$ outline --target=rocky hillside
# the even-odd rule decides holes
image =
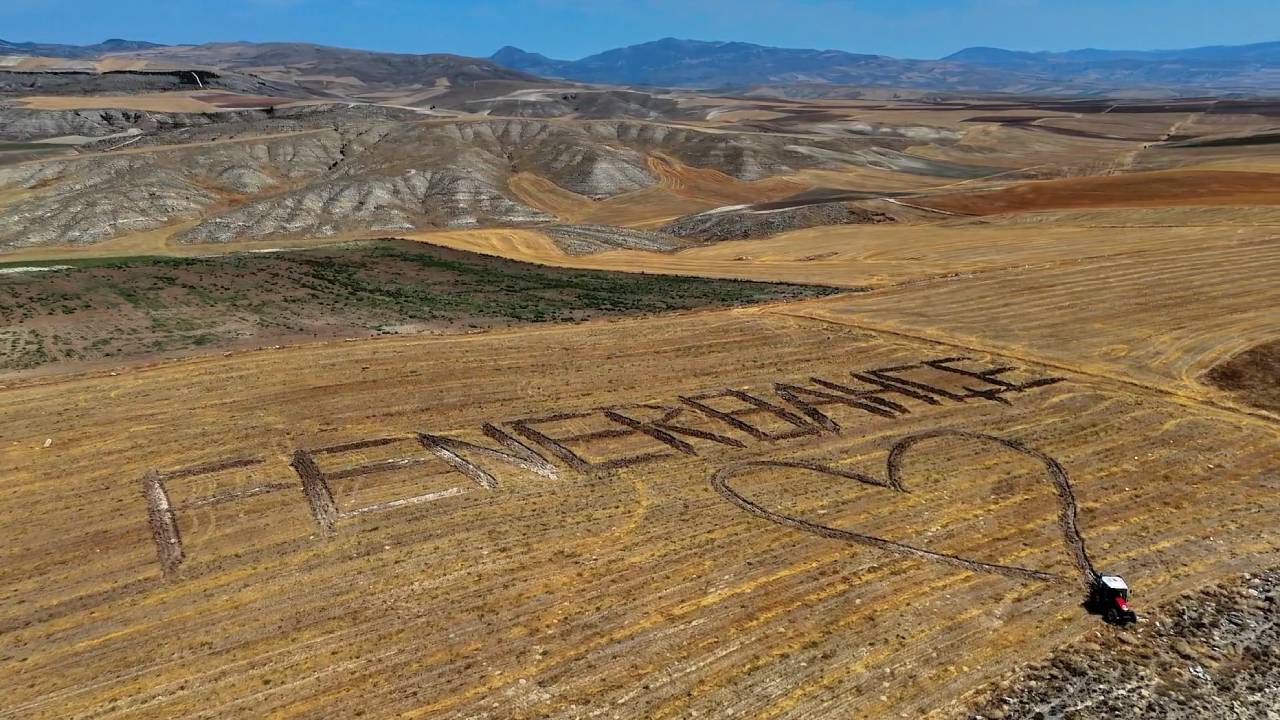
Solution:
[[[973,47],[938,60],[913,60],[832,50],[781,48],[738,42],[711,42],[667,38],[600,53],[574,61],[559,60],[507,46],[490,57],[497,63],[546,76],[590,82],[709,88],[816,83],[868,87],[919,88],[939,90],[1085,94],[1120,90],[1165,89],[1186,95],[1207,91],[1275,90],[1275,73],[1280,67],[1280,43],[1158,51],[1077,50],[1065,53],[1032,53]]]
[[[1063,649],[1048,661],[1005,681],[966,715],[971,719],[1064,718],[1087,720],[1121,718],[1206,718],[1250,720],[1280,716],[1280,571],[1274,570],[1181,598],[1151,613],[1131,629],[1101,628],[1099,637]]]
[[[0,98],[11,97],[60,95],[122,95],[178,91],[211,90],[222,90],[249,95],[265,95],[304,98],[315,96],[317,92],[280,80],[272,81],[256,76],[227,70],[145,70],[100,72],[59,70],[43,71],[11,71],[0,68]]]
[[[266,109],[230,110],[205,113],[187,113],[108,109],[50,110],[0,106],[0,142],[23,142],[76,134],[90,138],[127,134],[134,136],[130,143],[134,148],[154,144],[174,144],[218,139],[222,133],[268,129],[272,132],[288,132],[332,126],[336,123],[417,118],[413,110],[376,106],[352,106],[344,104],[318,104]],[[105,141],[99,149],[107,149],[113,143]]]
[[[549,223],[556,217],[524,202],[510,188],[516,173],[532,174],[584,199],[601,200],[667,183],[653,164],[658,154],[688,167],[714,169],[726,182],[753,181],[808,169],[841,169],[849,166],[890,167],[909,173],[978,176],[992,169],[948,163],[910,154],[907,139],[853,135],[811,136],[718,131],[626,120],[560,122],[514,118],[422,122],[411,110],[338,105],[268,111],[192,114],[103,111],[5,111],[26,136],[68,132],[114,134],[134,128],[148,133],[128,140],[105,139],[100,146],[117,151],[0,167],[0,194],[8,198],[0,217],[0,248],[60,243],[94,243],[122,234],[184,224],[179,241],[214,242],[298,235],[325,238],[339,233]]]
[[[342,92],[356,93],[372,89],[416,87],[456,87],[479,83],[538,83],[540,79],[527,73],[498,65],[489,60],[441,53],[423,54],[386,53],[302,43],[212,43],[203,45],[154,48],[123,55],[161,65],[197,66],[226,69],[252,74],[269,80],[292,83],[315,92],[337,93]]]
[[[682,117],[696,117],[695,113],[681,110],[676,101],[646,93],[621,90],[595,90],[574,87],[522,90],[492,98],[464,101],[461,106],[466,111],[508,117],[550,118],[571,116],[581,118],[600,119],[617,118],[672,119]],[[448,105],[448,97],[442,103]]]
[[[482,59],[442,53],[412,54],[368,51],[304,43],[219,42],[200,45],[170,46],[128,41],[111,41],[91,46],[68,46],[37,43],[0,43],[0,56],[40,56],[0,62],[0,96],[64,94],[118,94],[216,88],[245,94],[297,98],[338,98],[384,102],[389,99],[412,102],[450,93],[462,100],[490,97],[519,89],[549,85],[541,78]],[[199,85],[191,73],[198,73],[205,82]]]
[[[664,226],[663,231],[677,237],[713,242],[759,238],[811,227],[854,224],[875,224],[895,221],[893,217],[846,203],[830,202],[801,205],[796,207],[756,208],[751,206],[713,210],[682,217]]]

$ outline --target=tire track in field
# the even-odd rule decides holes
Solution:
[[[734,463],[718,470],[710,480],[712,488],[725,499],[752,514],[782,525],[832,539],[865,545],[889,552],[943,563],[979,572],[993,573],[1021,579],[1055,582],[1065,580],[1061,576],[1017,566],[983,562],[821,524],[766,508],[741,493],[729,484],[731,478],[745,469],[762,467],[800,469],[850,480],[898,492],[910,492],[901,477],[903,460],[910,450],[920,442],[938,437],[958,437],[992,443],[1040,461],[1045,467],[1059,503],[1058,521],[1065,545],[1079,573],[1082,587],[1087,590],[1096,574],[1087,553],[1078,522],[1078,506],[1066,471],[1056,459],[1040,451],[1005,437],[951,428],[945,428],[908,435],[893,445],[886,460],[886,475],[884,480],[855,471],[846,470],[825,464],[802,461],[753,460]]]

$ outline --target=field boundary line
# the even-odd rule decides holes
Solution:
[[[1116,384],[1171,398],[1184,404],[1193,405],[1227,414],[1239,419],[1245,418],[1261,423],[1274,429],[1280,429],[1280,418],[1264,411],[1256,411],[1181,392],[1171,388],[1145,382],[1131,378],[1109,376],[1049,359],[1017,352],[998,346],[978,346],[951,339],[944,339],[884,328],[875,325],[770,309],[764,309],[763,313],[851,328],[871,333],[887,335],[919,342],[925,342],[975,353],[983,353],[999,356],[1020,362],[1084,376],[1104,384]]]

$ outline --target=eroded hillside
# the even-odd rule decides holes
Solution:
[[[911,154],[905,141],[846,134],[795,135],[618,120],[566,122],[509,118],[434,120],[397,112],[315,108],[283,114],[243,112],[214,122],[209,115],[110,114],[95,119],[83,112],[42,113],[58,129],[153,127],[158,131],[136,142],[106,144],[103,152],[0,167],[0,190],[8,200],[0,220],[0,247],[94,243],[126,233],[174,227],[177,242],[224,242],[236,239],[292,236],[326,237],[346,233],[545,223],[558,219],[554,209],[512,189],[513,178],[533,175],[586,204],[659,189],[719,204],[717,186],[732,187],[815,170],[834,171],[861,166],[929,178],[977,178],[999,171],[995,168]]]

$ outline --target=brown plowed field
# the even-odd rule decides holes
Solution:
[[[913,199],[914,204],[960,214],[987,215],[1068,208],[1275,205],[1280,203],[1280,175],[1269,173],[1217,171],[1183,171],[1179,170],[1077,178],[1021,183],[997,190],[942,195]]]
[[[109,96],[104,95],[90,96],[34,96],[21,99],[25,106],[36,109],[57,110],[92,109],[108,108],[163,112],[187,112],[196,113],[217,111],[219,105],[203,98],[197,93],[175,92]]]

